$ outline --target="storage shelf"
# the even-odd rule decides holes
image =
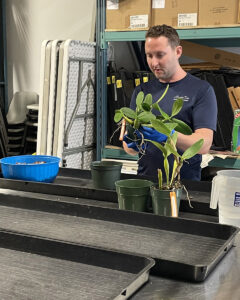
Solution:
[[[233,26],[233,27],[202,28],[182,29],[178,29],[177,31],[181,39],[188,40],[194,40],[199,43],[206,44],[210,46],[215,45],[217,46],[240,47],[240,27]],[[104,31],[102,38],[102,42],[119,41],[144,41],[145,37],[146,31]]]
[[[97,24],[96,29],[97,51],[97,64],[96,71],[97,77],[96,81],[97,109],[97,122],[98,126],[97,135],[97,159],[101,159],[101,150],[105,147],[107,140],[107,90],[106,86],[107,68],[107,56],[108,42],[141,41],[145,40],[146,31],[105,31],[106,17],[105,18],[106,9],[106,0],[97,0]],[[176,29],[179,35],[181,40],[187,40],[211,47],[240,47],[240,24],[238,25],[232,25],[220,27],[213,27],[201,28],[200,26],[186,29]]]

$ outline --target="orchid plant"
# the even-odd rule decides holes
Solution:
[[[174,117],[181,111],[183,105],[183,101],[180,97],[173,103],[171,114],[169,115],[160,108],[159,103],[164,97],[169,89],[169,84],[160,98],[157,102],[153,103],[152,96],[151,94],[144,95],[142,91],[138,93],[136,100],[136,107],[135,111],[127,107],[124,107],[115,111],[114,122],[119,123],[124,119],[128,126],[128,136],[131,136],[131,139],[136,142],[140,153],[144,155],[146,147],[143,146],[147,142],[151,142],[162,152],[164,160],[164,169],[166,181],[163,184],[163,177],[162,170],[158,168],[158,188],[162,190],[170,190],[181,187],[180,178],[180,171],[184,161],[191,158],[198,153],[202,146],[204,141],[201,139],[196,142],[191,146],[181,155],[178,153],[176,145],[178,132],[188,135],[192,134],[192,129],[184,122]],[[167,136],[167,141],[161,143],[146,139],[141,134],[141,138],[139,141],[139,131],[137,135],[136,132],[140,126],[150,127]],[[174,160],[172,173],[170,174],[169,162],[168,160],[170,155],[173,155]],[[154,109],[159,113],[156,115],[151,112]]]

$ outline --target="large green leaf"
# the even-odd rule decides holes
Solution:
[[[141,107],[142,109],[142,110],[146,111],[150,111],[151,110],[151,106],[147,103],[142,103]]]
[[[121,111],[120,110],[116,110],[115,113],[114,118],[114,120],[117,124],[123,117],[123,115]]]
[[[167,153],[166,157],[167,157],[171,154],[171,150],[168,146],[167,141],[164,145],[165,150],[166,148]]]
[[[157,120],[152,120],[151,123],[154,129],[161,133],[166,135],[169,136],[170,136],[172,130],[171,130],[160,120],[159,120],[155,119]]]
[[[144,111],[145,112],[141,112],[138,116],[139,121],[142,123],[148,123],[152,120],[155,120],[156,118],[156,116],[150,112]]]
[[[140,91],[137,96],[136,101],[136,105],[138,109],[140,109],[144,98],[144,93],[141,91]]]
[[[164,146],[167,151],[169,157],[170,154],[172,154],[177,157],[180,157],[179,153],[174,148],[170,143],[166,143],[165,146]]]
[[[122,115],[124,115],[129,118],[131,119],[135,119],[136,117],[137,116],[135,111],[127,107],[124,107],[119,110],[124,114]]]
[[[148,104],[150,107],[152,104],[152,95],[151,94],[147,94],[144,99],[143,102],[144,103]]]
[[[145,141],[150,142],[156,146],[160,151],[161,149],[161,153],[162,152],[164,157],[167,157],[167,151],[164,147],[164,146],[159,143],[158,142],[147,139],[145,139]]]
[[[166,113],[159,107],[159,111],[164,119],[167,120],[171,119],[170,118],[170,116]]]
[[[175,102],[174,100],[174,103],[172,107],[172,112],[171,117],[175,116],[176,115],[181,111],[183,104],[184,103],[182,98],[178,98],[178,100],[177,98]]]
[[[152,108],[158,111],[159,112],[160,112],[160,108],[158,104],[159,103],[153,103],[152,106]]]
[[[171,139],[173,144],[176,145],[178,135],[176,131],[171,135]],[[169,143],[170,139],[169,137],[168,141]]]
[[[204,141],[205,140],[201,139],[196,142],[183,153],[181,157],[182,160],[188,159],[192,157],[197,154],[202,147],[202,146],[204,142]]]
[[[170,131],[171,133],[172,131],[172,130],[176,128],[177,124],[178,123],[164,123],[164,124]]]
[[[192,129],[184,122],[175,118],[172,118],[171,120],[176,123],[177,123],[177,125],[175,129],[176,131],[186,135],[191,135],[192,133]]]

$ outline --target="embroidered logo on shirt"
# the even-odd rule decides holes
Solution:
[[[173,100],[175,101],[179,98],[180,98],[184,101],[188,102],[189,101],[189,97],[187,96],[178,96],[178,95],[174,97]]]

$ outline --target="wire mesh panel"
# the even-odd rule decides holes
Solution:
[[[51,42],[51,53],[50,72],[48,85],[49,89],[46,96],[48,99],[48,106],[46,110],[42,109],[41,112],[42,120],[44,113],[47,114],[47,123],[45,124],[47,129],[45,147],[38,145],[39,150],[44,148],[44,153],[41,154],[55,155],[62,158],[62,165],[71,168],[80,168],[89,169],[91,162],[95,156],[95,138],[96,140],[95,128],[95,43],[77,41],[75,40],[69,40],[63,41],[55,40]]]

